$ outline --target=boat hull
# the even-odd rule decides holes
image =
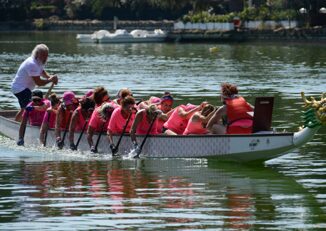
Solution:
[[[163,31],[159,30],[150,31],[142,30],[135,30],[129,33],[125,30],[118,30],[114,33],[110,33],[109,31],[103,30],[99,30],[101,31],[97,31],[92,34],[77,34],[76,39],[81,43],[156,43],[163,42],[166,40],[167,36]]]
[[[178,136],[169,136],[163,135],[149,136],[142,150],[141,156],[149,158],[217,158],[244,161],[268,160],[281,155],[299,146],[304,144],[304,142],[293,142],[299,139],[306,142],[311,139],[318,129],[305,128],[303,131],[296,133],[273,133],[241,135],[200,135]],[[4,116],[0,116],[0,132],[4,135],[12,139],[18,140],[18,132],[20,124]],[[31,126],[27,126],[25,136],[25,146],[34,145],[40,145],[39,138],[39,127]],[[119,146],[119,155],[129,155],[133,148],[129,135],[124,135]],[[106,134],[102,134],[98,148],[99,153],[111,154]],[[55,147],[55,136],[53,130],[49,130],[48,134],[47,143],[47,147]],[[84,134],[78,147],[79,151],[89,151],[89,146],[86,139],[86,135]],[[144,136],[137,135],[138,144],[142,142]],[[114,143],[117,143],[119,136],[113,136]],[[69,143],[66,137],[65,148],[68,148]],[[97,141],[98,133],[93,137],[93,141]],[[75,133],[75,140],[77,140],[80,133]],[[300,137],[304,134],[304,138]]]
[[[160,36],[158,37],[140,37],[132,38],[134,37],[118,38],[105,37],[98,39],[97,38],[98,43],[155,43],[164,42],[166,38],[166,36]]]

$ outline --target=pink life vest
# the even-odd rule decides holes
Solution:
[[[46,123],[48,124],[48,128],[55,128],[55,124],[57,112],[51,108],[49,108],[44,115],[42,123]]]
[[[183,118],[178,114],[179,108],[180,107],[186,110],[187,106],[183,105],[181,105],[177,107],[166,122],[164,123],[164,127],[174,132],[179,135],[183,134],[188,122],[188,120],[187,118]]]
[[[142,114],[142,119],[138,125],[136,130],[136,134],[146,135],[150,126],[150,125],[152,121],[148,121],[148,116],[145,109],[144,111],[143,109]],[[159,134],[157,129],[158,119],[156,119],[153,124],[150,132],[148,134],[155,135]]]
[[[75,128],[74,131],[77,132],[82,131],[84,125],[86,121],[87,120],[83,117],[82,112],[82,110],[80,106],[76,109],[76,110],[78,114],[77,116],[77,120],[75,124]],[[87,130],[88,125],[87,124],[85,129]]]
[[[29,124],[33,126],[41,126],[42,122],[43,122],[43,118],[45,114],[46,110],[42,111],[40,111],[33,109],[35,110],[33,110],[29,112],[28,113],[29,120]],[[42,103],[50,107],[50,101],[46,99],[42,99]],[[31,102],[26,106],[37,106],[32,102]],[[25,110],[23,116],[24,118],[27,114],[27,112]]]
[[[187,126],[184,132],[183,131],[183,135],[196,134],[206,134],[208,133],[208,129],[204,128],[203,129],[202,122],[200,120],[198,121],[193,122],[191,117],[191,119],[188,122]]]
[[[121,110],[122,112],[122,107],[120,106],[114,110],[111,117],[110,121],[107,128],[109,130],[114,134],[121,134],[128,118],[124,118],[122,115]],[[125,133],[129,133],[130,131],[130,129],[135,117],[135,115],[133,112],[126,128]]]

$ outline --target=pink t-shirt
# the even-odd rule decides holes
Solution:
[[[30,125],[35,126],[41,126],[41,125],[43,121],[44,115],[46,111],[47,110],[41,111],[35,110],[28,112],[29,122]],[[50,101],[46,99],[42,99],[42,103],[46,105],[48,106],[46,107],[50,107]],[[37,106],[32,102],[31,102],[26,106]],[[23,117],[27,116],[27,112],[25,111],[24,110]]]
[[[103,131],[106,131],[110,120],[111,116],[105,121],[104,120],[100,115],[99,111],[100,109],[100,107],[97,107],[92,114],[91,118],[90,118],[88,126],[92,127],[95,131],[96,132],[101,132],[103,124],[104,123]],[[109,104],[115,109],[119,107],[119,105],[115,104],[112,100]]]
[[[106,131],[106,129],[110,120],[104,121],[100,115],[99,111],[100,107],[96,108],[92,114],[91,118],[90,119],[89,124],[88,126],[93,128],[95,132],[101,132],[101,130],[104,122],[104,131]]]
[[[151,122],[151,121],[149,122],[148,120],[146,111],[144,110],[142,113],[143,116],[142,119],[138,125],[136,130],[136,134],[146,135],[150,126]],[[156,119],[153,124],[150,132],[149,133],[149,134],[154,135],[159,134],[158,131],[157,127],[158,123],[158,119]]]
[[[121,113],[122,109],[121,107],[117,107],[113,112],[109,123],[107,129],[111,131],[114,134],[121,134],[124,127],[126,123],[127,119],[124,118]],[[131,116],[131,117],[126,128],[125,133],[129,133],[130,131],[130,129],[135,117],[135,116],[134,112]]]

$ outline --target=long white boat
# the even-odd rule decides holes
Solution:
[[[270,131],[243,135],[202,135],[172,136],[162,135],[148,136],[142,150],[141,157],[152,158],[213,158],[228,159],[247,162],[259,160],[262,161],[277,157],[303,145],[312,139],[314,135],[321,126],[321,125],[307,127],[295,133]],[[16,111],[0,111],[0,132],[4,135],[12,139],[17,140],[20,123],[13,120]],[[25,136],[25,146],[36,145],[40,145],[39,138],[39,127],[27,125]],[[129,155],[133,148],[133,146],[129,135],[124,135],[121,140],[118,152],[119,156]],[[112,155],[109,147],[106,135],[104,133],[101,137],[98,148],[99,153]],[[55,136],[53,130],[49,130],[47,138],[47,147],[55,147]],[[89,147],[84,134],[78,147],[79,151],[89,151]],[[144,136],[137,136],[138,143],[141,143]],[[114,136],[114,141],[116,144],[120,136]],[[69,149],[67,137],[65,143],[65,148]],[[77,140],[80,134],[76,132],[75,139]],[[93,137],[96,142],[98,134]]]
[[[167,37],[167,34],[163,31],[161,29],[157,29],[153,31],[143,30],[139,30],[139,29],[131,31],[130,33],[125,30],[119,29],[114,32],[115,33],[110,33],[110,32],[106,30],[101,30],[93,32],[95,33],[89,34],[77,34],[76,39],[81,43],[145,43],[160,42],[164,42]]]

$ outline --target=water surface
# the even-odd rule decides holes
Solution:
[[[0,230],[72,230],[121,229],[136,230],[190,230],[215,229],[234,230],[277,230],[292,229],[311,230],[326,229],[326,135],[326,130],[324,126],[307,145],[279,158],[257,165],[248,165],[200,159],[157,159],[153,160],[113,159],[109,156],[32,147],[17,147],[14,141],[0,137]],[[326,90],[326,45],[316,44],[249,43],[217,44],[198,43],[184,44],[174,43],[162,44],[77,44],[74,33],[46,32],[0,33],[0,103],[2,109],[13,109],[18,107],[17,99],[10,93],[10,84],[20,63],[26,58],[37,43],[46,43],[51,50],[46,70],[58,74],[61,83],[53,89],[60,96],[66,89],[74,90],[79,96],[95,86],[104,85],[113,98],[120,87],[130,87],[137,99],[145,99],[152,95],[159,96],[165,91],[171,91],[176,100],[176,105],[187,102],[198,103],[205,100],[220,106],[218,95],[220,83],[225,81],[238,84],[240,93],[253,104],[255,96],[275,96],[273,126],[278,130],[296,131],[302,123],[300,91],[317,98]],[[218,53],[209,53],[209,47],[218,46]]]

